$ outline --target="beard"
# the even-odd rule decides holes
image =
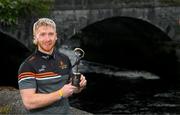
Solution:
[[[53,50],[55,46],[55,42],[51,42],[53,41],[49,42],[40,42],[42,43],[39,42],[37,43],[38,47],[39,50],[46,53],[52,53]]]

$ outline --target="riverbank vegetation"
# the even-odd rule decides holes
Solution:
[[[44,15],[48,14],[48,13],[51,8],[53,4],[52,4],[54,0],[0,0],[0,21],[1,25],[7,25],[18,24],[19,21],[25,18],[29,17],[33,17],[38,15]]]

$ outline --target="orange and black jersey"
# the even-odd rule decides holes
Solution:
[[[71,74],[71,64],[69,58],[65,55],[55,50],[52,54],[53,55],[48,55],[36,50],[35,52],[22,63],[19,69],[18,78],[19,89],[27,89],[31,88],[36,89],[36,92],[39,93],[50,93],[54,91],[56,91],[63,87],[66,84],[70,74]],[[69,103],[67,98],[63,98],[58,101],[54,103],[51,105],[44,107],[28,111],[27,112],[31,114],[58,114],[63,113],[61,114],[68,113],[69,107]]]
[[[34,53],[26,59],[21,65],[19,69],[18,78],[19,89],[34,88],[35,88],[37,92],[43,93],[47,93],[55,91],[61,88],[67,81],[71,72],[71,64],[69,58],[65,55],[61,53],[56,50],[52,53],[52,55],[45,54],[37,50]]]

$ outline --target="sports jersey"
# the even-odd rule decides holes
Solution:
[[[33,54],[26,59],[21,65],[18,72],[18,79],[19,89],[29,89],[34,88],[36,89],[36,93],[50,93],[58,90],[64,86],[67,82],[69,78],[69,76],[71,72],[71,63],[68,57],[65,55],[61,53],[56,50],[50,55],[43,53],[37,50],[36,50]],[[56,102],[51,105],[44,107],[28,111],[28,112],[32,113],[36,113],[39,114],[39,113],[43,114],[43,113],[47,114],[62,113],[64,114],[68,112],[69,107],[69,103],[67,98],[61,98],[60,100]]]

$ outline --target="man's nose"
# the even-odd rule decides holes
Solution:
[[[48,42],[50,40],[50,36],[47,34],[46,34],[45,38]]]

